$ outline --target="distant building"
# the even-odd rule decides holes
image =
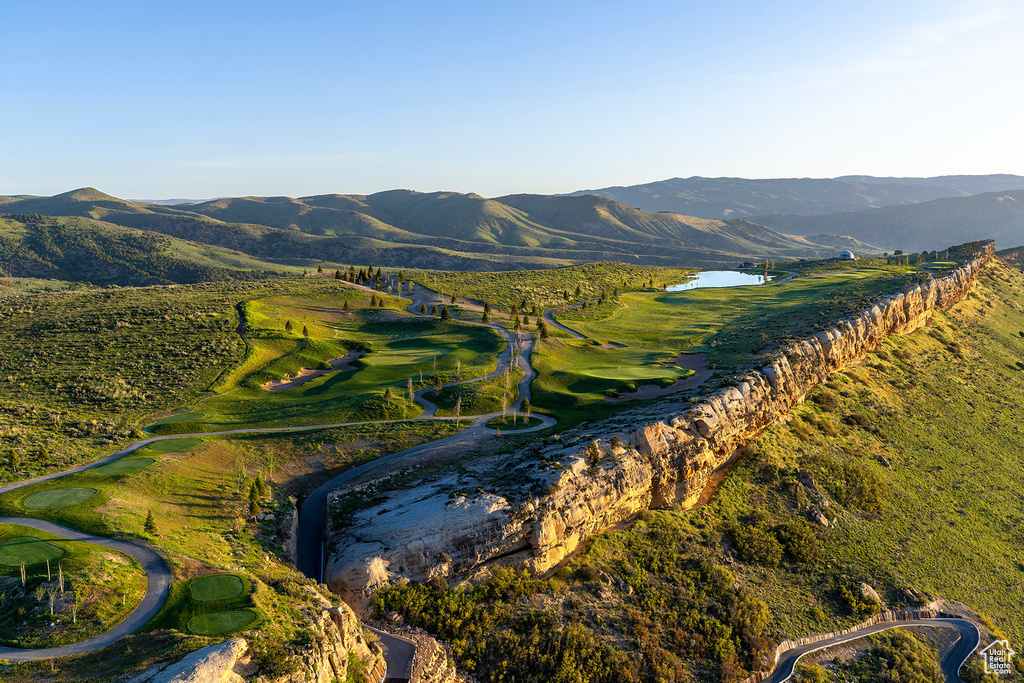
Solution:
[[[745,261],[747,262],[743,262],[740,266],[740,268],[754,268],[755,264],[753,262]]]
[[[857,258],[853,252],[848,250],[841,251],[838,256],[838,259],[843,260],[857,260]]]

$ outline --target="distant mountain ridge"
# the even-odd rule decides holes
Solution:
[[[925,178],[876,177],[863,175],[834,178],[795,178],[763,179],[690,177],[678,178],[631,186],[619,186],[573,192],[569,196],[592,194],[650,211],[670,211],[708,218],[750,218],[772,214],[818,215],[919,203],[942,198],[963,197],[981,193],[1024,189],[1024,176],[995,174],[991,175],[954,175]]]
[[[793,237],[745,220],[701,218],[673,213],[645,211],[597,196],[555,196],[520,194],[488,199],[476,194],[395,190],[366,195],[321,195],[305,197],[240,197],[174,206],[126,201],[88,187],[48,197],[0,197],[0,209],[3,213],[77,216],[234,250],[262,258],[297,258],[356,263],[372,262],[413,267],[480,270],[549,266],[575,262],[612,260],[671,265],[733,265],[740,260],[827,256],[835,253],[834,238],[824,244],[802,237]],[[868,245],[843,240],[851,248],[871,249]]]
[[[980,239],[994,239],[1000,249],[1024,246],[1024,190],[983,193],[966,197],[938,199],[914,205],[894,206],[856,212],[847,212],[818,216],[805,216],[790,214],[760,216],[753,219],[787,233],[798,235],[816,235],[822,232],[839,233],[888,249],[914,250],[939,249],[945,244],[967,242]]]

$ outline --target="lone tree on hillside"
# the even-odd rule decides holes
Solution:
[[[304,325],[302,333],[304,337],[304,338],[308,339],[310,335],[309,332],[308,327]]]
[[[545,340],[549,338],[549,334],[547,326],[545,322],[542,318],[538,318],[536,325],[540,339]]]
[[[447,305],[443,306],[441,311],[440,318],[443,321],[451,321],[451,316],[449,311]]]
[[[144,525],[144,530],[147,534],[154,535],[157,533],[157,527],[153,513],[151,509],[150,509],[145,520]]]
[[[435,393],[439,393],[443,386],[441,378],[439,375],[434,375],[434,385]]]
[[[321,265],[318,265],[317,272],[318,274],[322,274],[323,273],[323,269]]]
[[[261,511],[261,508],[256,500],[250,500],[248,507],[248,515],[252,517],[255,523],[257,518]]]
[[[20,454],[13,448],[8,450],[7,456],[7,460],[9,465],[12,469],[16,469],[20,467],[21,463],[21,459]]]
[[[424,315],[428,313],[428,310],[425,304],[426,303],[421,303],[420,309],[420,313]]]
[[[391,407],[393,399],[392,391],[390,387],[386,387],[384,394],[384,399],[386,403],[387,407]]]
[[[288,320],[287,320],[285,324],[284,328],[287,333],[291,333],[293,330],[293,325],[292,321]]]
[[[343,311],[348,312],[350,309],[349,302],[346,300],[343,305]]]
[[[436,304],[432,305],[430,313],[432,314],[430,315],[438,315],[438,310]]]

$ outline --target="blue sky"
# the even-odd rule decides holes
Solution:
[[[0,54],[0,194],[50,194],[89,185],[126,198],[155,198],[266,194],[366,193],[393,188],[470,191],[490,196],[516,192],[560,192],[692,175],[759,177],[1024,173],[1024,39],[1024,4],[1013,0],[810,2],[395,2],[50,2],[46,0],[2,0],[0,12],[5,29]]]

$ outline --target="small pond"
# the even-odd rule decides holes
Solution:
[[[747,285],[757,285],[766,283],[765,275],[759,274],[753,274],[736,271],[700,271],[691,281],[668,286],[665,291],[676,292],[699,288],[726,287],[731,287]],[[770,281],[773,279],[770,275],[766,280]]]

